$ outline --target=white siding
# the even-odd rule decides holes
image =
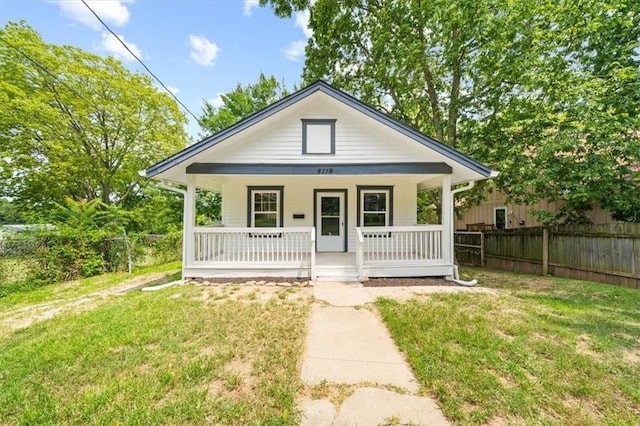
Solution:
[[[443,158],[432,158],[431,151],[418,143],[398,134],[390,129],[375,123],[367,117],[343,106],[330,108],[320,99],[303,108],[294,108],[273,121],[264,124],[259,132],[249,131],[235,137],[233,141],[226,141],[207,157],[197,159],[201,162],[257,163],[310,163],[319,162],[328,164],[345,163],[353,163],[443,161]],[[302,119],[336,119],[336,151],[334,155],[324,155],[302,154]]]
[[[327,189],[347,189],[347,217],[348,251],[355,251],[355,233],[357,209],[357,185],[368,185],[393,186],[394,198],[393,225],[398,226],[407,226],[416,225],[416,206],[417,182],[413,178],[402,176],[325,176],[321,177],[313,176],[263,176],[257,177],[244,176],[235,178],[232,183],[224,183],[222,192],[223,204],[223,222],[226,227],[247,227],[247,186],[284,186],[284,227],[309,227],[314,225],[314,189],[320,190]],[[305,219],[293,219],[293,213],[301,213],[305,215]]]

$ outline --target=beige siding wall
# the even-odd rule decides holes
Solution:
[[[327,176],[323,177],[309,176],[284,177],[273,176],[247,177],[235,177],[232,182],[224,184],[222,194],[223,201],[222,220],[225,226],[232,227],[247,227],[247,186],[284,186],[284,227],[311,227],[314,223],[314,189],[347,189],[348,251],[355,251],[355,234],[357,207],[357,185],[368,185],[393,186],[394,198],[393,224],[397,226],[416,225],[416,205],[417,183],[411,177],[375,176]],[[305,219],[293,219],[293,214],[301,213],[305,215]]]
[[[473,206],[463,213],[462,218],[455,217],[455,229],[462,230],[466,229],[468,224],[476,224],[483,223],[489,225],[494,225],[494,209],[498,207],[506,207],[507,211],[507,229],[539,226],[541,225],[534,217],[527,212],[531,210],[557,211],[557,204],[553,202],[542,201],[532,205],[519,205],[506,202],[506,195],[503,191],[495,190],[487,199],[477,206]],[[594,224],[608,223],[612,221],[610,214],[599,208],[592,211],[587,212],[586,215]],[[523,220],[524,224],[520,224]]]

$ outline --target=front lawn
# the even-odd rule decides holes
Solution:
[[[150,293],[135,291],[124,294],[104,296],[108,299],[89,311],[66,312],[0,338],[0,418],[4,424],[297,424],[299,418],[295,408],[295,394],[301,387],[298,370],[303,350],[310,299],[306,289],[263,288],[255,291],[233,286],[224,288],[184,285]]]
[[[377,305],[397,344],[406,355],[427,395],[435,397],[448,417],[461,424],[485,423],[500,424],[564,424],[585,425],[640,424],[640,291],[587,282],[473,270],[467,270],[468,274],[478,278],[481,286],[499,289],[499,294],[434,294],[403,303],[381,298]]]

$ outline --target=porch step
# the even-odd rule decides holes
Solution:
[[[330,282],[334,281],[341,282],[359,282],[360,280],[355,267],[337,266],[316,266],[315,274],[317,281],[326,282]]]

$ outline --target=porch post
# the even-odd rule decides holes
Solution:
[[[196,200],[195,175],[191,174],[187,174],[187,187],[186,194],[184,198],[183,225],[183,229],[184,233],[183,238],[183,276],[184,274],[184,268],[192,265],[194,258],[194,240],[193,229],[195,224],[196,206],[195,202]]]
[[[454,255],[453,248],[454,250],[453,239],[453,198],[451,188],[451,176],[449,175],[443,176],[442,185],[441,214],[443,230],[443,239],[442,243],[444,260],[446,264],[453,265]]]

